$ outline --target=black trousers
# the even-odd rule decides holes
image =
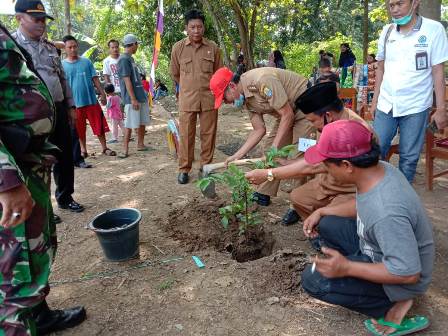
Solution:
[[[76,128],[74,127],[71,128],[72,140],[72,148],[73,158],[75,166],[79,166],[83,161],[84,163],[84,159],[81,155],[81,151],[79,141],[79,139]]]
[[[54,165],[53,170],[54,179],[56,186],[55,197],[59,205],[66,205],[73,201],[72,195],[74,191],[74,166],[72,150],[72,137],[71,128],[69,123],[68,108],[64,102],[55,103],[56,109],[56,120],[54,130],[49,139],[51,143],[58,147],[61,151],[57,153],[57,157],[58,162]]]
[[[329,279],[324,277],[317,271],[313,274],[309,264],[302,273],[302,286],[309,295],[323,301],[342,306],[375,318],[384,317],[393,304],[386,295],[382,285],[357,278],[337,278]],[[333,216],[325,216],[320,221],[318,226],[319,232],[319,237],[312,242],[314,248],[324,246],[338,250],[343,255],[353,261],[370,263],[371,261],[369,257],[361,253],[359,246],[359,239],[357,233],[357,229],[356,220],[348,218]]]

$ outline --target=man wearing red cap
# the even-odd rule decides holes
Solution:
[[[329,207],[316,210],[304,222],[303,230],[306,236],[313,240],[313,246],[324,253],[326,257],[316,257],[312,266],[308,265],[302,275],[302,286],[308,294],[323,301],[342,306],[367,315],[373,318],[365,321],[365,326],[371,335],[403,335],[425,329],[429,324],[428,318],[422,316],[406,317],[416,298],[426,292],[431,281],[435,253],[431,223],[417,194],[400,171],[388,163],[379,161],[380,148],[372,132],[359,122],[350,120],[339,120],[325,126],[318,144],[308,149],[305,154],[305,160],[310,164],[324,163],[330,175],[342,183],[356,184],[356,199]]]
[[[177,42],[172,48],[170,69],[173,80],[179,85],[179,105],[180,115],[179,120],[180,136],[178,184],[187,184],[189,178],[188,174],[191,169],[194,158],[195,136],[197,119],[199,116],[200,124],[201,154],[201,167],[213,160],[216,136],[218,115],[213,103],[213,97],[209,89],[210,78],[215,71],[222,66],[221,52],[214,42],[204,38],[204,30],[205,16],[199,11],[194,9],[186,13],[185,19],[187,38]]]
[[[243,108],[248,111],[253,128],[245,143],[236,153],[227,159],[226,163],[242,158],[259,143],[266,133],[266,127],[264,119],[265,115],[270,115],[276,118],[276,123],[267,138],[265,147],[274,147],[279,148],[293,143],[297,143],[299,138],[315,138],[316,134],[315,130],[311,123],[306,120],[304,114],[298,109],[294,108],[295,100],[306,90],[308,83],[307,79],[293,72],[277,68],[268,67],[249,70],[240,77],[237,73],[235,76],[228,68],[220,68],[211,78],[210,87],[215,97],[215,108],[219,107],[222,102]],[[279,181],[274,179],[271,174],[266,182],[259,186],[254,196],[258,204],[265,206],[269,205],[271,196],[276,196],[279,188]]]

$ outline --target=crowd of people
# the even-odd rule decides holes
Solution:
[[[265,138],[264,149],[294,144],[298,148],[288,160],[279,160],[279,168],[251,170],[245,176],[256,188],[253,198],[261,206],[269,206],[272,198],[276,197],[281,179],[294,179],[295,187],[290,194],[291,207],[286,211],[281,222],[287,226],[301,222],[313,248],[322,253],[302,272],[302,286],[308,294],[320,300],[339,305],[366,315],[365,327],[372,335],[401,335],[425,329],[430,323],[425,316],[406,317],[417,297],[424,294],[431,282],[435,251],[431,223],[422,203],[412,186],[427,124],[432,121],[440,130],[448,125],[445,98],[444,62],[448,60],[448,41],[442,24],[417,15],[418,0],[389,0],[393,23],[384,27],[379,39],[377,55],[371,55],[376,71],[372,108],[375,119],[372,127],[355,112],[346,108],[338,96],[339,76],[332,71],[333,55],[322,50],[319,57],[319,77],[312,86],[307,78],[288,70],[281,52],[277,49],[270,54],[267,66],[247,69],[243,54],[239,56],[236,72],[224,67],[219,47],[205,36],[205,16],[197,9],[190,10],[185,16],[186,37],[172,46],[170,71],[178,96],[180,141],[177,182],[187,184],[194,160],[196,124],[200,122],[200,169],[213,161],[218,125],[218,110],[224,103],[246,110],[253,128],[244,144],[225,161],[226,166],[245,156]],[[54,43],[44,39],[47,19],[52,20],[39,0],[17,0],[15,7],[19,28],[12,35],[0,24],[0,86],[5,102],[0,112],[0,201],[1,205],[0,236],[0,331],[7,335],[41,335],[75,326],[86,319],[86,310],[82,307],[60,310],[50,309],[46,301],[49,290],[48,280],[57,245],[55,224],[62,219],[53,213],[49,186],[52,169],[56,186],[55,196],[59,209],[82,212],[85,208],[74,200],[74,167],[89,168],[86,135],[87,120],[105,155],[128,158],[132,131],[136,130],[138,151],[148,150],[144,143],[145,128],[151,121],[148,100],[148,85],[133,57],[139,48],[138,38],[132,34],[125,35],[122,41],[124,52],[120,53],[120,41],[113,39],[108,42],[109,56],[102,62],[106,84],[103,88],[91,61],[79,55],[79,42],[69,34],[62,39],[66,57],[62,62]],[[398,169],[383,160],[398,129],[400,133],[400,156]],[[353,65],[355,57],[346,43],[341,46],[340,66],[345,69]],[[168,93],[167,86],[157,80],[151,94],[156,101]],[[106,145],[119,142],[119,128],[123,137],[123,152],[118,154]],[[104,105],[112,127],[112,139],[105,141],[109,126],[100,105]],[[267,137],[266,116],[274,117],[276,121]],[[435,92],[435,113],[430,115]]]

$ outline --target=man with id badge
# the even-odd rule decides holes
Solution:
[[[292,190],[289,197],[291,202],[291,206],[282,218],[282,224],[288,226],[305,219],[319,209],[344,202],[355,197],[355,185],[340,184],[328,173],[324,165],[313,166],[301,158],[279,168],[270,169],[272,177],[278,181],[285,179],[300,178],[317,174],[314,178],[302,185]],[[338,96],[336,82],[324,82],[311,87],[298,97],[295,103],[295,108],[300,110],[305,114],[305,118],[318,130],[317,138],[319,138],[324,126],[339,120],[353,120],[363,124],[366,128],[370,129],[369,125],[356,113],[344,107]],[[252,183],[257,185],[266,181],[270,170],[264,169],[256,169],[246,174],[247,179]],[[312,139],[300,138],[298,142],[298,150],[303,153],[310,147],[316,145],[317,141]]]
[[[434,128],[443,129],[448,125],[448,120],[445,103],[445,93],[444,62],[448,60],[448,46],[446,32],[441,23],[422,17],[416,13],[421,0],[389,0],[389,6],[393,23],[384,27],[378,42],[376,85],[371,108],[371,112],[375,114],[374,129],[379,138],[381,150],[381,158],[385,158],[390,148],[391,142],[399,130],[400,134],[399,151],[399,168],[409,182],[413,182],[417,165],[424,142],[426,129],[428,124],[428,116],[433,106],[433,89],[435,93],[437,110],[431,117],[430,122]]]

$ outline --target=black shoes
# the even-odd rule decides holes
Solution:
[[[53,222],[56,224],[58,224],[62,222],[62,221],[61,217],[55,214],[53,214]]]
[[[60,204],[57,206],[61,209],[65,209],[69,210],[73,212],[79,213],[84,211],[84,207],[78,203],[74,201],[69,202],[71,203],[65,204]]]
[[[38,336],[49,334],[56,331],[60,331],[65,329],[74,327],[82,323],[86,318],[86,310],[81,306],[63,310],[50,310],[45,302],[44,302],[33,309],[33,316],[35,320],[37,332]]]
[[[181,184],[187,184],[189,180],[189,178],[188,173],[182,172],[178,174],[178,183]]]
[[[270,203],[270,197],[269,195],[265,195],[257,192],[254,192],[252,196],[254,201],[261,206],[268,206]]]
[[[285,214],[282,219],[282,225],[288,226],[296,223],[301,219],[297,212],[294,209],[290,208],[289,208]]]
[[[92,168],[92,164],[88,163],[84,161],[81,162],[77,164],[75,164],[75,167],[87,169],[88,168]]]

